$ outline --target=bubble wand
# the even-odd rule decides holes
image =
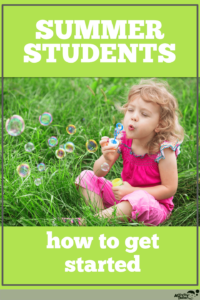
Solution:
[[[114,131],[114,139],[109,139],[109,145],[114,145],[115,147],[114,149],[118,148],[119,144],[119,141],[116,139],[118,134],[123,130],[123,125],[121,123],[117,123],[116,126],[116,127]],[[112,181],[113,188],[114,187],[123,185],[123,182],[121,178],[117,178],[113,180]]]
[[[110,138],[109,141],[108,146],[112,145],[113,147],[114,145],[114,149],[117,149],[119,145],[119,141],[116,139],[118,134],[123,130],[123,125],[121,123],[117,123],[116,126],[115,130],[114,131],[114,138]]]

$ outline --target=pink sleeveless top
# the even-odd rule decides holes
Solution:
[[[122,139],[121,137],[122,144],[118,148],[118,153],[122,153],[123,165],[123,169],[121,175],[123,181],[127,181],[131,186],[144,188],[159,185],[161,184],[161,180],[158,165],[159,160],[165,158],[163,149],[167,148],[171,148],[175,152],[176,158],[180,152],[180,143],[176,142],[174,144],[165,140],[160,146],[160,151],[153,155],[149,156],[147,153],[143,155],[137,155],[132,152],[131,147],[132,143],[132,139],[126,139],[126,132],[122,130]],[[172,211],[174,207],[173,201],[173,196],[167,199],[159,200],[159,203],[161,203],[170,211]]]

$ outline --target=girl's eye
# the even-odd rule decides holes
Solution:
[[[134,111],[132,109],[128,109],[129,113],[130,112]]]
[[[149,116],[143,113],[141,114],[146,117]]]

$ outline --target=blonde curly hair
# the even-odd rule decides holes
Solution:
[[[169,86],[167,82],[159,82],[155,79],[150,79],[146,80],[141,80],[139,84],[132,86],[129,92],[128,97],[128,102],[121,107],[117,105],[117,108],[125,114],[126,114],[127,108],[129,104],[133,99],[132,96],[140,96],[144,101],[157,103],[160,107],[159,132],[155,133],[155,134],[152,140],[148,142],[147,146],[149,155],[159,152],[160,146],[162,142],[166,140],[170,142],[174,142],[178,140],[178,142],[182,142],[184,138],[184,131],[183,127],[179,123],[178,119],[179,113],[178,106],[176,98],[172,95],[169,89]]]

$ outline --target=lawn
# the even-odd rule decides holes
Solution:
[[[84,170],[92,170],[94,162],[101,154],[99,142],[103,135],[112,137],[116,123],[121,122],[123,115],[115,109],[114,103],[118,102],[122,104],[126,102],[129,89],[133,84],[139,83],[140,78],[4,78],[3,126],[4,135],[3,140],[4,226],[52,226],[52,220],[56,217],[57,224],[63,226],[58,218],[65,217],[84,217],[87,221],[87,226],[145,226],[136,221],[132,223],[122,223],[114,217],[110,223],[107,219],[98,219],[93,216],[92,207],[86,206],[74,183],[76,177]],[[178,174],[179,180],[177,193],[174,198],[175,207],[169,220],[159,226],[196,226],[197,204],[197,112],[196,78],[160,78],[169,83],[172,92],[178,101],[180,113],[180,123],[185,130],[185,138],[181,148],[181,153],[178,158]],[[13,115],[18,115],[22,117],[25,123],[25,131],[17,137],[10,136],[5,129],[6,120]],[[67,153],[66,157],[60,160],[55,156],[55,151],[63,144],[70,141],[74,143],[75,149],[73,153]],[[120,177],[122,166],[121,156],[106,176],[108,180]],[[30,175],[25,178],[21,178],[16,171],[18,164],[27,163],[31,170]],[[45,112],[49,112],[53,117],[53,122],[48,126],[42,126],[39,122],[39,116]],[[98,150],[94,153],[87,152],[85,144],[88,139],[94,139],[98,144]],[[55,135],[58,140],[58,145],[51,148],[48,144],[48,138]],[[75,125],[77,132],[73,135],[69,135],[65,128],[70,124]],[[32,142],[36,148],[31,152],[27,152],[24,147],[28,142]],[[45,171],[39,172],[36,166],[40,163],[44,163],[46,167]],[[41,184],[37,187],[33,181],[41,177]]]

